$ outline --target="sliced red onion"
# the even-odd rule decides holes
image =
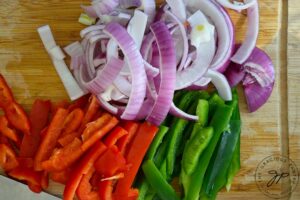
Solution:
[[[129,97],[131,93],[131,83],[123,76],[119,75],[114,81],[114,85],[120,92]]]
[[[138,10],[135,10],[134,15],[129,22],[128,27],[127,25],[127,30],[129,34],[134,40],[139,50],[141,47],[145,32],[148,18],[148,16],[142,12]]]
[[[112,13],[108,15],[102,15],[98,22],[99,23],[107,24],[111,22],[116,22],[124,26],[126,25],[131,18],[131,15],[126,13],[118,12],[114,13]]]
[[[208,0],[191,0],[187,1],[187,5],[188,9],[194,12],[200,9],[205,15],[212,20],[212,22],[215,26],[218,37],[218,47],[216,53],[212,62],[210,66],[211,69],[221,71],[219,72],[224,72],[230,62],[230,59],[234,45],[234,30],[233,25],[231,19],[226,10],[222,8],[218,3],[217,5],[214,1]]]
[[[180,65],[178,67],[179,70],[182,70],[186,61],[188,53],[189,45],[188,47],[188,42],[187,33],[185,28],[183,24],[173,13],[168,10],[165,10],[166,14],[175,22],[176,22],[178,26],[182,36],[183,48],[182,46],[183,50]]]
[[[82,38],[86,36],[85,35],[91,32],[98,31],[99,31],[103,30],[105,26],[103,25],[93,25],[91,26],[90,26],[80,31],[80,35]]]
[[[141,4],[142,3],[140,8],[148,15],[148,25],[149,25],[153,22],[156,12],[156,4],[155,0],[141,0]]]
[[[94,79],[90,81],[85,84],[86,88],[92,93],[96,95],[101,93],[105,91],[113,82],[117,77],[121,70],[124,65],[124,63],[123,61],[113,57],[111,57],[106,64],[103,69],[97,71],[97,75]]]
[[[93,18],[97,18],[98,16],[96,12],[92,6],[85,6],[81,5],[81,7],[87,15]]]
[[[172,103],[169,113],[173,115],[174,116],[188,120],[198,121],[196,120],[198,120],[198,116],[189,114],[181,110],[177,107],[176,106],[174,103]]]
[[[111,23],[105,26],[104,32],[112,38],[118,45],[121,49],[129,66],[131,74],[132,82],[132,87],[130,96],[129,101],[124,111],[121,116],[122,119],[134,120],[138,113],[143,103],[145,97],[146,91],[146,75],[145,70],[143,66],[143,59],[134,41],[124,28],[120,25],[116,23]]]
[[[247,9],[255,4],[256,3],[255,1],[257,0],[248,0],[250,1],[245,0],[245,3],[236,1],[233,2],[235,3],[232,3],[228,0],[217,0],[218,3],[227,8],[228,8],[239,11],[246,9]]]
[[[201,87],[205,87],[211,82],[211,78],[203,77],[197,81],[193,83],[193,85]]]
[[[154,36],[159,50],[160,56],[160,84],[157,97],[154,104],[152,109],[146,119],[148,121],[156,125],[160,125],[167,115],[170,109],[172,102],[175,86],[176,78],[175,80],[176,68],[176,63],[175,48],[172,37],[167,26],[166,26],[164,22],[160,21],[155,23],[150,26],[150,28]]]
[[[183,23],[186,21],[186,17],[187,18],[185,5],[182,0],[166,0],[167,4],[170,6],[172,13],[174,13],[179,20]]]
[[[140,7],[141,5],[141,0],[119,0],[120,6],[121,8],[125,8]]]
[[[115,115],[119,114],[118,113],[118,108],[115,107],[110,104],[102,98],[101,94],[97,95],[97,97],[102,108]]]
[[[232,99],[232,94],[231,89],[227,80],[225,76],[222,74],[216,71],[209,69],[205,75],[205,77],[210,78],[212,82],[216,88],[220,96],[226,101],[231,101]]]
[[[152,78],[157,76],[158,74],[159,76],[159,69],[154,67],[146,61],[144,61],[144,64],[147,76],[153,77]]]
[[[53,53],[52,49],[57,47],[57,46],[50,28],[48,25],[42,27],[38,28],[38,32],[43,43],[49,55],[52,51],[52,56],[51,56],[53,64],[65,88],[71,100],[75,100],[86,94],[80,87],[72,75],[63,59],[56,59],[62,57],[54,55],[57,50],[53,51],[55,52]],[[62,53],[61,51],[59,54]]]
[[[111,13],[119,4],[119,0],[101,0],[103,1],[98,1],[92,2],[92,6],[97,14],[97,15],[100,19],[102,16],[103,15]]]
[[[107,61],[105,58],[95,58],[94,61],[94,65],[96,68],[100,66],[101,65],[105,64]]]
[[[241,67],[240,65],[233,63],[231,63],[228,67],[224,74],[226,77],[230,86],[230,87],[234,87],[243,80],[245,76],[245,72]]]
[[[258,4],[257,0],[254,0],[255,4],[247,9],[248,23],[248,27],[246,37],[243,43],[231,59],[234,62],[239,64],[243,64],[248,58],[251,54],[256,45],[257,37],[258,39],[259,27],[259,11]],[[244,1],[248,2],[251,0],[246,0]]]
[[[147,116],[149,113],[149,111],[153,106],[155,102],[154,101],[152,98],[149,98],[144,101],[142,106],[136,118],[136,120],[144,120]]]

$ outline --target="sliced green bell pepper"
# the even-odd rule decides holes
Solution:
[[[177,195],[175,191],[172,187],[173,186],[169,185],[167,181],[165,180],[160,172],[153,162],[154,161],[148,160],[143,163],[142,168],[148,183],[149,183],[156,192],[161,199],[166,200],[170,200],[170,199],[174,200],[178,200],[180,199]]]

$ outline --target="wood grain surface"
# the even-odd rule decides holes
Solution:
[[[280,155],[289,156],[297,165],[300,170],[300,119],[299,114],[300,72],[299,63],[300,47],[299,43],[300,37],[300,0],[260,0],[260,30],[258,46],[264,49],[271,57],[274,63],[276,72],[276,82],[270,101],[258,111],[252,114],[248,113],[242,90],[239,90],[243,124],[241,144],[241,170],[235,179],[230,192],[221,192],[217,199],[270,199],[261,192],[256,185],[254,176],[258,164],[266,157],[272,155]],[[56,101],[67,98],[65,91],[38,36],[36,29],[42,25],[49,24],[53,31],[57,44],[63,47],[72,42],[80,39],[79,32],[84,26],[76,22],[81,12],[80,5],[89,3],[89,1],[77,0],[0,0],[0,71],[7,79],[18,101],[28,110],[34,99],[38,98],[55,100]],[[246,26],[246,15],[230,12],[237,29],[237,40],[242,41]],[[48,191],[54,194],[61,194],[63,186],[52,183]],[[300,189],[299,185],[289,198],[295,200],[300,198]],[[279,185],[278,190],[289,187],[288,183]]]

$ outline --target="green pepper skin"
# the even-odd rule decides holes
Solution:
[[[153,162],[154,161],[148,160],[143,163],[142,168],[148,183],[149,183],[156,192],[161,199],[164,200],[171,200],[169,199],[176,200],[180,200],[175,191],[172,187],[173,186],[169,185]]]
[[[211,140],[211,141],[203,153],[200,158],[195,171],[192,175],[191,178],[190,187],[188,188],[188,192],[186,193],[185,200],[198,200],[202,185],[204,177],[206,171],[213,153],[221,135],[228,125],[233,111],[233,109],[231,106],[223,105],[218,105],[216,110],[209,125],[213,127],[214,129],[214,134]]]

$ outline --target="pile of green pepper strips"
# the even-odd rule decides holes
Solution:
[[[233,100],[229,102],[225,102],[215,93],[209,94],[208,92],[182,91],[175,94],[175,102],[179,108],[191,114],[197,114],[199,118],[198,122],[193,122],[178,118],[169,116],[161,127],[149,149],[146,157],[142,166],[141,175],[136,184],[139,189],[139,200],[157,199],[170,200],[182,199],[187,200],[210,199],[215,199],[219,190],[225,187],[229,190],[234,176],[236,175],[240,168],[240,142],[241,122],[238,104],[238,98],[236,90],[233,90]],[[175,178],[179,176],[179,183],[180,187],[175,190],[170,183],[174,183]]]

